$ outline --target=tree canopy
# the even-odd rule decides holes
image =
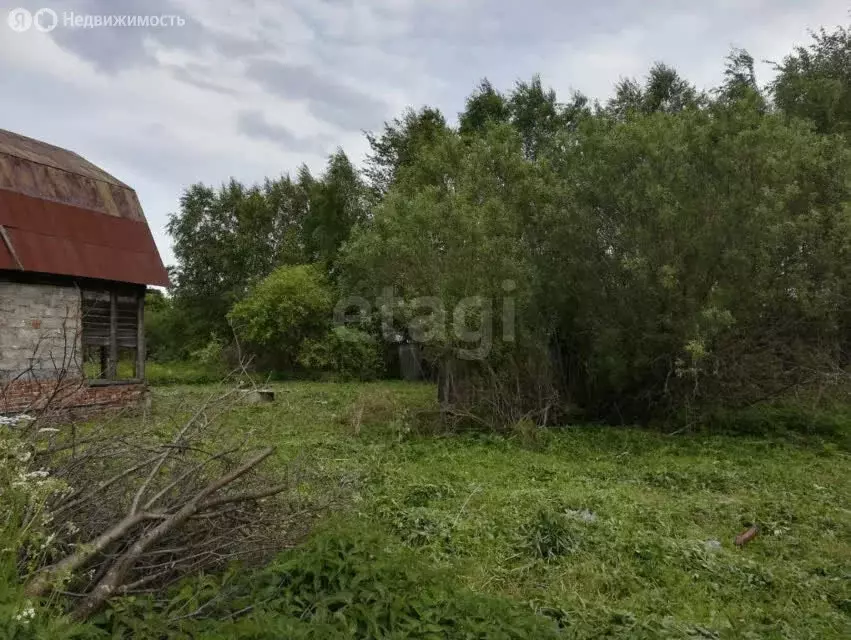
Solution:
[[[371,302],[359,329],[381,339],[418,341],[436,371],[456,371],[455,390],[444,400],[469,403],[547,419],[560,412],[640,420],[685,414],[708,407],[746,404],[791,390],[827,384],[848,373],[851,340],[851,39],[848,28],[815,32],[812,45],[795,50],[778,65],[776,80],[760,87],[749,52],[734,49],[726,59],[721,85],[704,93],[668,65],[655,63],[643,80],[621,79],[605,106],[576,93],[564,102],[536,76],[503,93],[485,79],[474,89],[454,124],[434,107],[410,109],[367,138],[371,151],[360,172],[340,149],[330,157],[324,174],[314,178],[307,170],[250,188],[233,181],[216,190],[199,184],[188,189],[169,225],[177,260],[174,304],[182,306],[196,336],[226,332],[229,317],[254,331],[249,341],[267,350],[286,344],[290,363],[298,360],[299,325],[284,308],[329,315],[332,299],[356,295]],[[329,334],[327,322],[311,331],[305,362],[332,361],[344,332]],[[315,289],[321,278],[322,305],[312,306],[301,299]],[[393,331],[378,329],[390,318]]]
[[[799,47],[778,65],[778,75],[771,88],[778,108],[788,115],[804,119],[813,123],[820,133],[832,133],[851,134],[851,29],[840,27],[834,31],[820,30],[813,34],[813,43],[808,47]]]

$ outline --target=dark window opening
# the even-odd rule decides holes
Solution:
[[[82,331],[83,365],[85,377],[93,381],[131,381],[144,379],[144,341],[143,326],[144,292],[131,292],[111,290],[83,290],[82,295]]]

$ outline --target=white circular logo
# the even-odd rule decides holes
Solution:
[[[11,29],[17,32],[24,32],[30,29],[33,23],[33,17],[30,11],[24,8],[16,8],[9,11],[7,22]]]
[[[56,12],[49,8],[41,8],[33,15],[33,23],[36,29],[46,33],[55,29],[58,23],[58,16]]]

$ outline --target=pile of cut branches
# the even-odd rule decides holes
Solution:
[[[274,448],[252,445],[251,428],[246,428],[235,443],[233,433],[225,433],[221,418],[244,395],[240,386],[222,387],[198,405],[175,412],[175,423],[166,428],[144,416],[138,419],[117,418],[98,425],[40,430],[50,432],[50,443],[35,446],[33,462],[69,487],[62,495],[54,495],[47,505],[52,544],[47,558],[39,558],[36,571],[26,571],[26,593],[34,598],[58,593],[74,600],[73,617],[84,620],[102,608],[108,599],[115,596],[159,590],[187,575],[221,568],[236,560],[256,565],[303,538],[315,517],[338,498],[339,490],[332,488],[309,500],[290,490],[305,481],[318,480],[297,460],[271,474],[261,473],[261,464],[274,453]],[[33,557],[23,557],[21,565],[32,569]]]

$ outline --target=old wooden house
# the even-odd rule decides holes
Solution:
[[[168,278],[134,189],[73,152],[0,129],[0,413],[52,409],[86,412],[138,402],[145,390],[144,302],[147,285],[168,286]]]

